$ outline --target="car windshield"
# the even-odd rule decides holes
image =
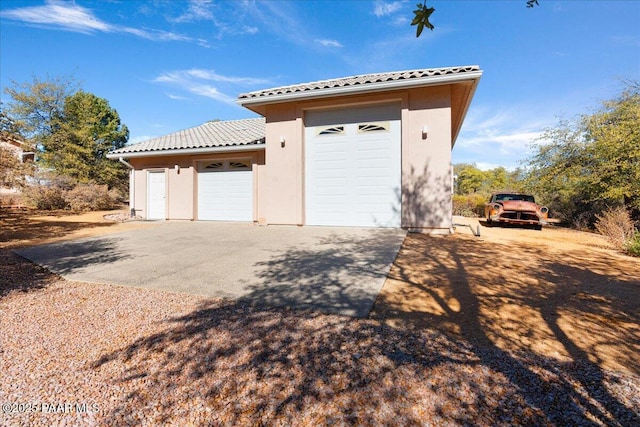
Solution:
[[[512,200],[521,201],[525,201],[535,203],[534,197],[530,195],[518,194],[496,194],[495,197],[495,201],[508,201]]]

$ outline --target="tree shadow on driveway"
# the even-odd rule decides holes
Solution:
[[[171,223],[161,227],[105,237],[87,239],[29,248],[17,251],[21,255],[42,265],[70,280],[126,285],[236,299],[262,307],[288,306],[366,318],[385,280],[406,233],[396,229],[356,229],[273,227],[257,227],[245,224],[215,224]]]
[[[31,247],[15,250],[15,253],[40,265],[45,267],[55,274],[63,275],[81,272],[88,267],[113,263],[117,261],[129,258],[132,255],[124,253],[118,249],[118,240],[114,237],[100,237],[102,238],[83,239],[51,244]]]
[[[360,234],[351,234],[347,231],[318,238],[312,247],[297,248],[293,247],[283,250],[273,251],[268,260],[255,263],[257,283],[247,285],[248,294],[239,299],[239,303],[248,303],[257,307],[288,307],[360,317],[367,316],[384,282],[401,245],[405,233],[396,230],[376,230],[364,235]]]

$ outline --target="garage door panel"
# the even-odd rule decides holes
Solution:
[[[354,145],[358,155],[363,156],[367,156],[364,158],[377,157],[381,158],[384,157],[389,158],[389,156],[393,154],[393,147],[385,146],[377,146],[372,144],[368,145]]]
[[[358,163],[368,160],[379,160],[384,162],[388,162],[391,154],[390,150],[384,149],[386,150],[359,150],[357,153],[359,159]]]
[[[358,189],[362,187],[376,187],[382,190],[391,188],[388,177],[386,176],[375,175],[375,170],[364,169],[362,175],[355,179],[355,184]]]
[[[346,197],[346,192],[343,191],[344,185],[334,185],[330,186],[325,186],[318,188],[315,194],[319,197],[329,195],[334,195],[342,197]]]
[[[253,221],[253,178],[251,170],[229,170],[229,162],[225,162],[225,166],[219,170],[211,171],[200,171],[198,175],[198,220],[239,221]]]
[[[343,171],[347,166],[346,161],[324,160],[319,160],[316,165],[317,170],[328,171]]]
[[[392,179],[393,170],[388,163],[388,159],[366,159],[364,160],[358,161],[355,167],[356,170],[362,174],[357,176],[379,176],[383,173],[385,178]]]

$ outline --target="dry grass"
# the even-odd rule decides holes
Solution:
[[[72,213],[68,211],[41,211],[25,208],[0,208],[0,248],[15,248],[77,238],[88,237],[100,234],[118,232],[152,225],[140,221],[120,223],[104,219],[106,214],[125,213],[125,210],[107,211],[98,211],[83,213]]]

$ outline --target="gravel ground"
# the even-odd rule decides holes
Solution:
[[[124,287],[66,282],[6,251],[0,251],[0,380],[1,426],[142,425],[305,425],[466,425],[489,426],[524,425],[625,426],[640,425],[640,379],[632,374],[604,371],[589,362],[565,362],[528,353],[481,347],[431,329],[399,330],[376,321],[290,310],[256,310],[230,301]]]

